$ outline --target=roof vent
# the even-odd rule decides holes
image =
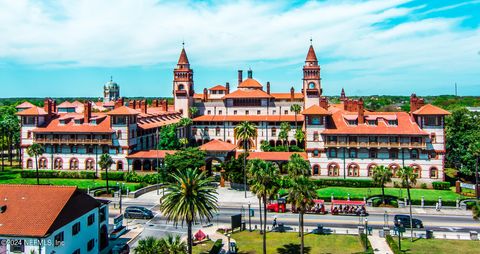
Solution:
[[[5,212],[7,208],[7,206],[6,205],[2,205],[1,207],[0,205],[0,214]]]

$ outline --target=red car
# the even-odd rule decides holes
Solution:
[[[272,212],[285,213],[286,211],[286,200],[284,199],[278,199],[278,200],[270,202],[267,206],[267,211]]]

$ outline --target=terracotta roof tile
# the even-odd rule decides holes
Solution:
[[[126,106],[121,106],[121,107],[114,109],[106,113],[109,115],[136,115],[140,114],[140,112],[134,109],[130,108]]]
[[[148,150],[146,151],[139,151],[126,156],[127,159],[147,159],[166,158],[164,157],[168,154],[173,154],[177,152],[174,150]]]
[[[238,85],[238,88],[262,88],[263,86],[256,80],[252,78],[248,78],[246,79]]]
[[[313,105],[308,108],[303,110],[301,113],[301,114],[306,115],[330,115],[331,113],[322,107],[321,107],[318,105]]]
[[[305,160],[309,160],[306,152],[250,152],[248,158],[246,158],[250,160],[253,159],[260,159],[268,161],[288,161],[290,158],[292,154],[298,154],[302,156]],[[241,153],[242,152],[237,152],[237,158]]]
[[[99,113],[92,115],[92,118],[97,118],[97,124],[95,125],[89,123],[75,124],[74,121],[70,121],[64,124],[60,124],[60,119],[66,119],[70,118],[77,119],[83,119],[83,114],[73,113],[68,113],[52,120],[45,126],[38,127],[32,131],[35,133],[112,133],[113,131],[110,126],[110,117],[106,116],[103,114]]]
[[[270,95],[274,97],[276,99],[289,99],[291,98],[291,94],[289,93],[270,93]],[[302,93],[294,93],[294,99],[303,99],[304,97]]]
[[[266,92],[261,90],[256,89],[254,90],[237,90],[224,96],[223,99],[236,98],[271,98],[272,96],[267,93]]]
[[[25,109],[34,107],[36,106],[31,103],[27,101],[24,102],[16,106],[17,109]]]
[[[207,90],[215,91],[213,90],[218,91],[225,91],[227,90],[225,86],[219,85],[217,85]]]
[[[310,45],[308,53],[306,59],[306,61],[317,61],[317,59],[314,49],[312,45]]]
[[[418,115],[448,115],[452,114],[450,112],[435,106],[430,104],[426,104],[417,110],[413,112],[413,114]]]
[[[234,150],[237,146],[234,144],[218,140],[215,139],[210,141],[209,142],[204,144],[199,147],[200,150],[211,151],[226,151],[226,152]]]
[[[295,121],[295,115],[205,115],[194,118],[193,121],[230,121],[237,122],[241,121],[260,122],[290,122]],[[297,121],[299,122],[304,121],[304,115],[297,115]]]
[[[189,64],[188,58],[186,52],[184,48],[183,47],[178,61],[178,64]]]
[[[47,115],[47,112],[42,108],[35,106],[24,110],[17,113],[17,115],[22,116],[32,116]]]

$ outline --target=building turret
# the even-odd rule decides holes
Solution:
[[[182,112],[183,117],[189,117],[189,110],[193,102],[194,88],[193,71],[190,67],[189,61],[184,47],[182,50],[176,67],[174,70],[173,90],[174,104],[175,111]]]
[[[302,91],[304,95],[304,108],[308,108],[313,105],[318,105],[320,97],[322,94],[320,72],[320,66],[318,65],[318,61],[314,50],[313,45],[310,45],[305,62],[303,69],[303,87]]]

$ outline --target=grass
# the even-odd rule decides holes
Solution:
[[[310,254],[329,253],[333,254],[338,253],[363,253],[363,249],[358,236],[346,235],[323,235],[307,234],[305,237],[305,253]],[[300,238],[298,237],[298,233],[278,233],[275,232],[267,234],[267,253],[272,254],[292,254],[299,253],[300,245]],[[239,253],[244,254],[262,253],[262,236],[257,232],[252,232],[245,231],[232,234],[232,238],[236,241],[239,249]]]
[[[334,199],[347,199],[349,193],[351,199],[355,199],[360,200],[364,197],[375,195],[381,195],[381,188],[360,188],[338,187],[327,187],[316,191],[321,199],[325,199],[330,198],[333,193]],[[440,196],[443,201],[454,201],[458,198],[459,199],[465,198],[463,196],[456,193],[450,190],[443,190],[421,189],[411,189],[412,200],[420,200],[423,195],[426,201],[437,201]],[[402,198],[407,197],[407,193],[406,189],[394,188],[385,188],[385,194],[400,197]]]
[[[208,254],[211,249],[213,246],[214,242],[210,240],[194,246],[192,250],[193,254]]]
[[[73,179],[51,178],[40,178],[40,184],[49,185],[77,186],[78,188],[83,189],[106,186],[106,181],[97,179]],[[36,178],[22,178],[19,170],[6,170],[0,173],[0,184],[20,184],[33,185],[37,184]],[[125,187],[132,191],[137,190],[139,183],[125,183]],[[109,181],[109,186],[115,186],[117,181]]]
[[[457,253],[459,252],[463,254],[475,254],[479,253],[479,249],[480,245],[478,241],[464,240],[457,240],[435,239],[416,239],[412,242],[408,239],[403,239],[401,243],[402,247],[402,253],[407,253],[411,254],[418,253]],[[398,239],[395,237],[394,239],[396,244],[398,245]]]

